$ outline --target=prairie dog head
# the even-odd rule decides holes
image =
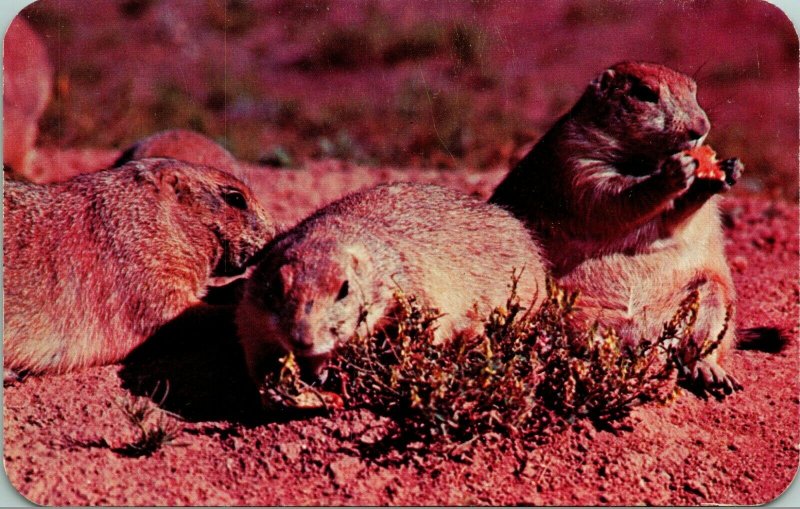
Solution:
[[[696,83],[690,77],[661,65],[636,62],[621,62],[607,69],[591,82],[575,109],[575,115],[597,127],[617,144],[620,150],[628,154],[656,157],[664,157],[702,143],[710,128],[709,118],[697,102]]]
[[[238,312],[237,321],[240,335],[252,376],[257,380],[263,375],[256,366],[262,364],[259,351],[280,352],[292,352],[307,371],[317,374],[336,347],[349,339],[356,331],[362,318],[370,325],[385,311],[385,305],[391,295],[390,285],[375,276],[375,267],[372,257],[364,245],[327,241],[323,243],[310,242],[283,253],[268,255],[256,269],[246,286],[245,295]]]
[[[232,276],[243,272],[251,258],[275,235],[275,225],[248,187],[237,178],[223,171],[210,167],[186,163],[172,159],[152,158],[127,163],[137,169],[136,179],[153,185],[162,204],[172,211],[171,218],[177,226],[200,244],[200,239],[208,239],[213,247],[212,276]]]

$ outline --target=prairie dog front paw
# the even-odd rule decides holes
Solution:
[[[660,172],[665,180],[667,188],[674,193],[681,193],[690,187],[695,178],[695,172],[699,164],[696,158],[682,152],[674,154],[662,162]]]
[[[744,165],[739,158],[731,158],[722,161],[720,164],[720,168],[725,174],[725,182],[729,188],[734,185],[740,179],[744,169]]]

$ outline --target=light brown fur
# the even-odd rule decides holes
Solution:
[[[545,271],[536,245],[522,223],[500,209],[443,187],[415,184],[384,185],[346,197],[323,208],[269,244],[247,284],[237,315],[237,323],[250,374],[256,383],[261,383],[268,364],[278,353],[291,351],[305,361],[326,356],[355,332],[362,306],[367,312],[365,321],[371,328],[379,325],[386,315],[398,288],[445,313],[438,323],[437,340],[444,339],[459,331],[478,332],[487,313],[507,300],[513,269],[523,270],[518,289],[524,304],[538,306],[545,294]]]
[[[238,176],[240,174],[238,162],[234,156],[224,148],[210,139],[198,133],[182,129],[174,129],[159,132],[138,141],[123,151],[113,166],[120,166],[130,161],[140,159],[155,157],[162,157],[180,160],[191,163],[214,167]]]
[[[4,299],[5,305],[4,368],[40,372],[63,372],[85,366],[115,362],[123,357],[160,327],[189,306],[199,303],[211,275],[232,275],[243,271],[250,258],[275,235],[274,226],[249,189],[237,179],[219,170],[167,159],[143,159],[118,168],[80,176],[59,184],[40,185],[6,180],[4,198]]]
[[[726,182],[695,179],[697,161],[681,152],[703,141],[711,125],[696,99],[696,85],[690,77],[656,64],[624,62],[611,67],[594,80],[572,110],[560,119],[498,186],[490,201],[506,208],[525,221],[540,236],[544,252],[562,286],[581,291],[579,317],[583,322],[599,319],[602,324],[616,328],[629,343],[637,343],[642,337],[655,338],[689,292],[696,288],[702,297],[696,332],[698,340],[717,337],[723,329],[726,308],[733,308],[736,293],[725,257],[716,196],[733,185],[744,167],[736,158],[722,162]],[[730,323],[721,348],[691,368],[693,378],[706,388],[736,389],[740,385],[717,364],[718,354],[732,343],[735,327]]]
[[[34,180],[40,175],[33,175],[32,161],[34,154],[34,148],[38,133],[38,122],[50,98],[53,72],[45,47],[38,35],[25,21],[21,16],[17,16],[12,22],[5,36],[3,67],[3,163],[19,177]]]

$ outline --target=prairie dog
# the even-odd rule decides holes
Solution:
[[[315,374],[333,350],[355,332],[362,309],[366,311],[365,324],[378,327],[393,302],[393,294],[398,288],[445,313],[438,322],[437,342],[459,331],[478,332],[487,313],[507,300],[513,270],[522,271],[517,289],[523,305],[538,306],[545,295],[545,270],[537,246],[522,223],[501,209],[439,186],[406,183],[380,186],[345,197],[317,211],[294,228],[277,236],[266,248],[247,285],[237,312],[237,326],[251,378],[260,385],[271,361],[280,353],[291,352]]]
[[[34,179],[32,164],[34,148],[38,133],[38,122],[47,105],[51,94],[53,70],[48,58],[47,51],[39,36],[27,23],[22,16],[17,16],[12,22],[5,36],[3,70],[3,163],[18,176],[28,179]]]
[[[195,164],[210,166],[227,171],[234,175],[239,175],[239,169],[238,162],[234,156],[224,148],[212,140],[198,133],[182,129],[174,129],[159,132],[138,141],[124,151],[113,165],[117,167],[133,160],[155,157],[162,157],[176,159]]]
[[[711,127],[707,116],[696,100],[696,83],[687,76],[660,65],[624,61],[609,68],[592,81],[576,105],[553,126],[497,187],[489,202],[502,206],[524,220],[541,240],[543,251],[561,285],[581,292],[578,317],[615,327],[629,344],[638,342],[643,337],[654,338],[693,288],[700,292],[701,306],[695,331],[697,339],[714,338],[723,330],[726,308],[734,306],[735,292],[725,255],[717,205],[717,196],[735,184],[744,167],[737,158],[721,162],[726,181],[702,180],[693,176],[699,162],[681,152],[702,143]],[[721,348],[695,366],[689,366],[694,380],[703,388],[737,389],[741,386],[718,365],[717,358]],[[732,344],[734,328],[730,322],[722,347]]]
[[[131,162],[120,168],[82,175],[62,183],[42,185],[6,180],[4,198],[5,225],[3,250],[5,271],[4,290],[5,306],[4,369],[37,372],[60,372],[119,360],[169,320],[191,305],[199,304],[211,276],[241,273],[252,256],[275,235],[273,224],[248,188],[233,176],[219,170],[172,160],[155,158]]]

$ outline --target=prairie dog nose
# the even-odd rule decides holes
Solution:
[[[313,338],[307,325],[303,323],[296,326],[290,335],[290,340],[292,347],[302,351],[310,348],[313,346]]]
[[[691,140],[696,140],[701,138],[709,132],[710,128],[710,123],[706,115],[704,114],[698,118],[689,126],[688,135]]]

